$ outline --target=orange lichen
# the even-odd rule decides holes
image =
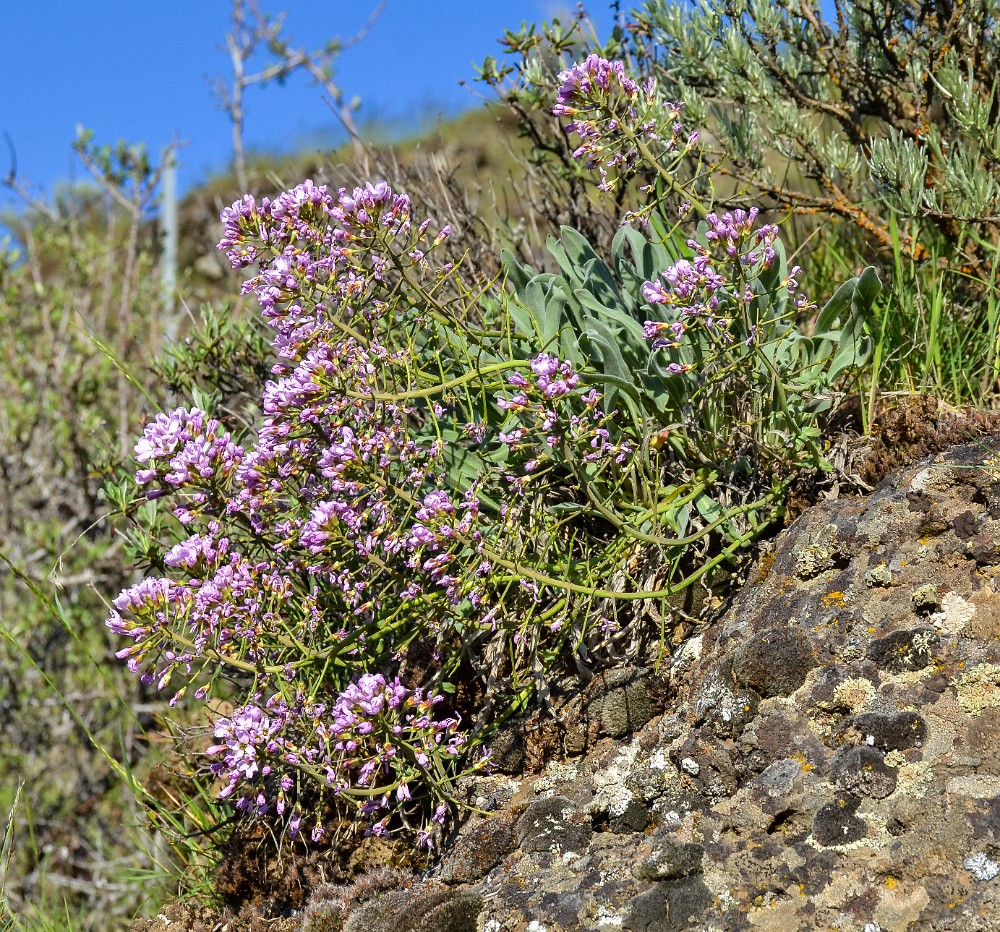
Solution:
[[[776,558],[776,552],[762,554],[758,564],[757,583],[763,583],[768,576],[772,568]]]
[[[791,759],[795,760],[800,766],[804,772],[808,772],[814,769],[814,765],[810,763],[807,757],[803,753],[799,753],[791,755]]]

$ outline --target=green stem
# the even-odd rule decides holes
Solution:
[[[681,184],[669,170],[664,167],[643,140],[623,127],[623,132],[636,146],[645,158],[655,169],[670,191],[689,202],[702,219],[708,216],[709,210],[694,193]]]
[[[495,363],[443,382],[437,382],[428,388],[396,393],[367,393],[344,390],[346,397],[391,402],[400,402],[417,398],[429,397],[484,376],[514,368],[523,368],[529,364],[525,361],[519,360],[511,360],[500,363]]]

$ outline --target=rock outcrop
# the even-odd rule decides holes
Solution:
[[[968,444],[892,474],[868,498],[831,500],[808,510],[776,539],[724,616],[683,643],[662,667],[611,672],[579,718],[589,723],[586,740],[567,740],[569,755],[536,774],[478,776],[464,786],[471,802],[490,814],[470,820],[434,872],[424,877],[389,871],[363,877],[353,886],[320,890],[297,920],[303,930],[379,928],[433,932],[513,932],[737,930],[876,932],[1000,929],[1000,463],[999,444]],[[668,696],[666,714],[657,714],[648,696]]]

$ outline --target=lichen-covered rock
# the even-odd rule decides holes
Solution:
[[[889,796],[895,791],[897,784],[897,770],[886,763],[884,755],[879,751],[866,746],[851,749],[837,756],[832,762],[830,774],[831,782],[838,787],[854,794],[875,799],[883,799]]]
[[[578,852],[585,849],[593,832],[591,825],[577,812],[569,800],[559,796],[541,799],[529,805],[516,824],[515,831],[517,842],[522,850],[536,852]]]
[[[492,767],[502,773],[518,773],[524,765],[525,756],[523,722],[519,721],[513,721],[507,723],[492,736],[490,744]]]
[[[344,929],[447,929],[504,932],[819,930],[882,932],[1000,929],[1000,455],[980,443],[953,449],[890,476],[867,498],[829,501],[806,512],[784,532],[724,616],[683,642],[658,670],[607,671],[562,708],[567,759],[550,759],[534,773],[472,778],[464,790],[489,814],[471,816],[431,876],[399,875],[345,906]],[[666,712],[657,714],[650,697],[656,676],[670,700]]]
[[[702,873],[703,871],[702,862],[704,851],[700,846],[689,843],[677,843],[665,837],[653,850],[652,854],[638,865],[635,871],[637,878],[656,881],[670,880]]]
[[[447,883],[469,883],[480,879],[499,864],[503,858],[514,846],[514,819],[509,812],[496,817],[487,819],[468,828],[457,840],[437,879]]]
[[[680,880],[660,883],[636,897],[628,904],[625,921],[620,927],[631,932],[677,932],[690,927],[691,922],[696,921],[712,901],[713,897],[711,892],[700,878],[688,877]]]
[[[304,911],[300,928],[304,932],[477,932],[477,920],[482,908],[482,896],[474,890],[450,889],[432,882],[420,881],[399,871],[380,869],[367,874],[354,884],[343,886],[327,885],[316,890],[311,902]]]
[[[649,672],[640,668],[620,668],[602,672],[591,681],[581,695],[573,698],[567,703],[562,716],[564,732],[563,745],[568,754],[581,754],[592,748],[601,737],[608,736],[620,739],[635,732],[647,723],[655,714],[649,687]]]

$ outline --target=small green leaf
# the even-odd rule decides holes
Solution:
[[[706,493],[701,493],[694,500],[695,505],[699,513],[707,522],[711,523],[719,519],[722,514],[721,508],[714,498]]]

